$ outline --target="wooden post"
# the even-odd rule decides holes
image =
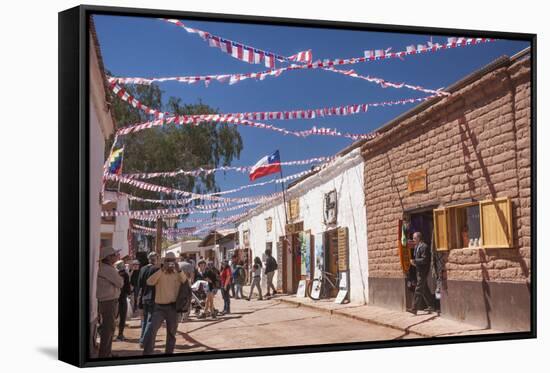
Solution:
[[[157,217],[156,226],[156,232],[155,251],[160,259],[161,256],[162,242],[162,227],[163,221],[161,216]]]

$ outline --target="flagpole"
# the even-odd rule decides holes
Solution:
[[[283,204],[285,215],[285,233],[286,231],[286,227],[288,224],[288,218],[287,214],[286,201],[285,188],[283,178],[282,168],[280,165],[280,174],[282,189]]]
[[[121,164],[119,173],[122,174],[123,165],[124,159],[124,152],[123,150],[121,157]],[[120,187],[121,183],[119,178],[118,181],[118,189],[117,187],[118,193],[120,193]],[[124,150],[124,147],[123,148]]]

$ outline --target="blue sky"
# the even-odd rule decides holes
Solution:
[[[105,66],[117,77],[159,77],[254,72],[266,70],[264,66],[245,63],[211,47],[199,37],[171,24],[152,18],[95,15],[95,23]],[[422,97],[426,94],[406,89],[382,88],[375,84],[318,69],[286,72],[277,78],[269,77],[263,81],[247,80],[231,86],[226,83],[212,82],[209,87],[173,82],[160,83],[165,98],[172,96],[180,97],[186,104],[201,101],[222,112],[274,111],[317,108]],[[231,23],[189,21],[181,19],[187,26],[200,29],[222,37],[287,56],[309,49],[313,51],[313,59],[361,57],[364,50],[382,49],[403,50],[409,44],[425,44],[432,36],[434,42],[446,43],[446,36],[409,34],[258,25]],[[342,70],[352,68],[360,74],[374,76],[398,83],[402,82],[434,89],[445,87],[503,55],[512,55],[529,46],[529,42],[498,40],[497,42],[407,57],[403,60],[395,59],[343,66]],[[353,142],[349,139],[319,136],[304,138],[285,136],[267,130],[239,127],[244,147],[240,159],[234,161],[232,165],[252,165],[260,158],[278,149],[282,161],[297,160],[334,154]],[[369,109],[367,113],[350,116],[321,118],[312,120],[272,121],[267,123],[290,129],[302,130],[317,126],[336,128],[343,132],[366,134],[413,107],[414,103],[400,106]],[[233,172],[215,174],[222,191],[250,183],[247,175]],[[280,190],[280,184],[269,184],[230,195],[235,197],[270,193]],[[285,175],[297,173],[310,167],[287,166],[282,169]],[[276,176],[257,180],[265,181]]]

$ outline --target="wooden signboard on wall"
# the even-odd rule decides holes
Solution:
[[[426,169],[422,169],[409,173],[407,176],[407,184],[408,192],[411,193],[427,191],[427,173]]]

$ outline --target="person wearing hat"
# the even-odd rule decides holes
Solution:
[[[176,335],[178,323],[177,318],[176,302],[180,286],[184,283],[188,281],[188,277],[184,271],[178,271],[175,254],[169,251],[166,255],[161,269],[152,274],[146,281],[147,285],[155,287],[155,304],[150,326],[146,329],[143,341],[144,348],[143,355],[149,355],[153,353],[157,333],[163,322],[166,321],[166,334],[165,353],[170,355],[174,351],[176,340]]]
[[[125,341],[124,334],[124,330],[126,322],[126,318],[128,310],[128,296],[130,295],[131,291],[129,276],[126,270],[126,266],[124,260],[120,260],[115,263],[116,268],[123,281],[123,286],[121,289],[119,298],[118,307],[119,323],[117,340],[121,341]]]
[[[155,291],[154,286],[147,285],[147,279],[159,269],[157,265],[158,260],[158,256],[156,252],[150,252],[148,255],[148,259],[149,263],[141,268],[138,279],[139,293],[139,298],[138,303],[139,307],[143,309],[141,328],[141,332],[139,340],[140,346],[143,347],[143,341],[146,330],[150,327],[152,315],[154,307]]]
[[[98,309],[101,320],[101,324],[99,330],[100,342],[98,358],[106,358],[112,356],[112,342],[115,329],[115,321],[120,291],[123,286],[124,282],[118,272],[113,266],[117,260],[119,251],[111,247],[102,247],[100,250],[100,260],[98,272],[96,296],[98,300]]]

